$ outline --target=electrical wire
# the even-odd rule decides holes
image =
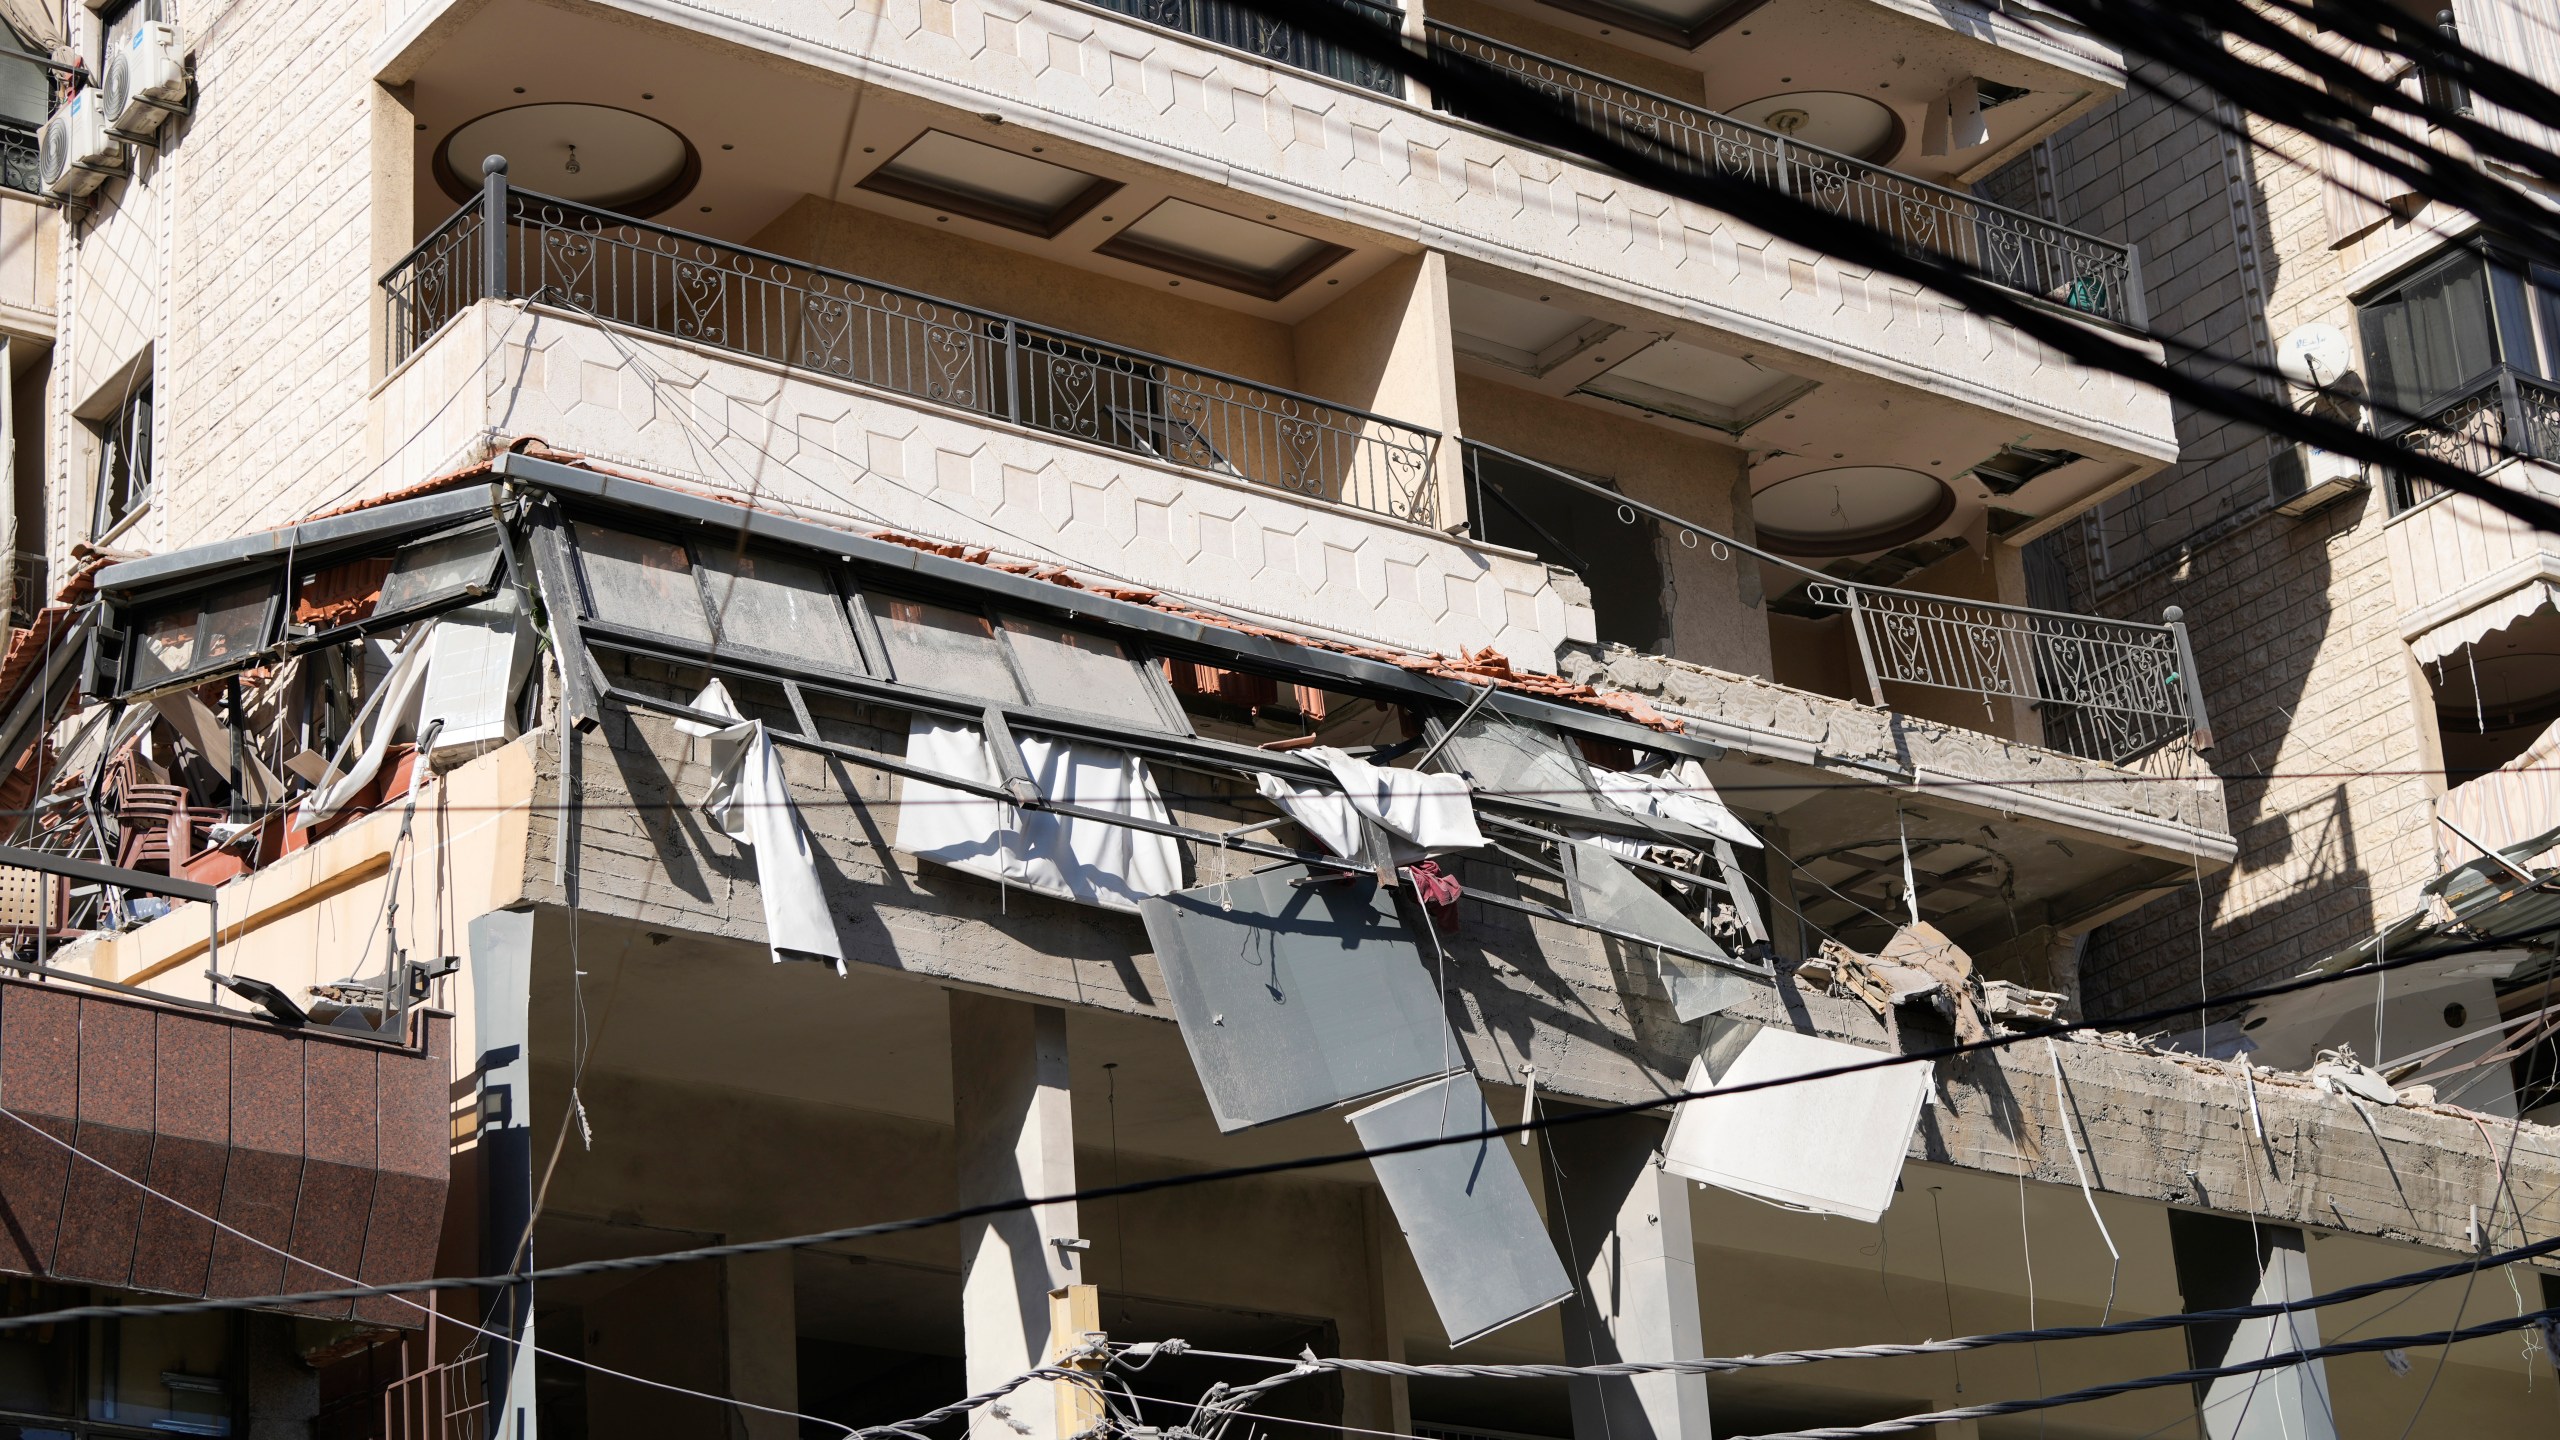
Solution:
[[[2139,1025],[2188,1013],[2183,1005],[2101,1021],[2055,1022],[2007,1035],[1879,1056],[1870,1060],[1700,1091],[1668,1091],[1635,1101],[1559,1110],[1511,1124],[1348,1151],[1286,1158],[1080,1189],[1060,1194],[995,1200],[930,1214],[784,1237],[580,1262],[498,1275],[435,1278],[378,1285],[138,1306],[91,1306],[0,1318],[0,1332],[75,1320],[211,1312],[450,1290],[501,1289],[543,1280],[595,1274],[641,1273],[670,1265],[786,1251],[936,1228],[997,1214],[1351,1164],[1454,1145],[1479,1144],[1527,1133],[1907,1065],[1926,1064],[2053,1037]],[[2226,1003],[2244,1003],[2366,978],[2376,963],[2394,969],[2444,955],[2375,962],[2327,974],[2309,976],[2224,997]],[[2559,924],[2446,951],[2445,955],[2510,948],[2523,941],[2560,933]]]
[[[2460,466],[2393,444],[2347,423],[2176,369],[2108,334],[2004,289],[1961,262],[1918,249],[1757,179],[1701,169],[1664,145],[1632,130],[1603,130],[1580,118],[1571,105],[1494,66],[1410,49],[1400,37],[1329,5],[1283,6],[1276,0],[1236,0],[1241,7],[1296,27],[1421,83],[1465,113],[1504,115],[1509,132],[1603,166],[1659,192],[1745,219],[1779,239],[1927,286],[1977,313],[2003,322],[2069,360],[2151,386],[2174,400],[2473,497],[2540,530],[2560,532],[2560,505],[2484,478]]]

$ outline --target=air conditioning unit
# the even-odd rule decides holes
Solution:
[[[189,85],[175,26],[160,21],[138,24],[129,41],[107,58],[103,80],[105,123],[110,132],[143,139],[155,134],[168,115],[183,109]]]
[[[2279,513],[2292,517],[2305,517],[2368,488],[2365,466],[2358,460],[2303,443],[2281,447],[2270,460],[2271,495]]]
[[[39,180],[47,193],[65,197],[83,195],[96,188],[109,175],[123,172],[125,156],[124,143],[108,135],[101,111],[99,91],[87,87],[72,96],[58,108],[42,130],[39,145]]]

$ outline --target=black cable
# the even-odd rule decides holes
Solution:
[[[1687,1103],[1780,1088],[1904,1065],[1924,1064],[1998,1050],[2015,1044],[2079,1033],[2127,1028],[2190,1015],[2198,1006],[2190,1002],[2100,1021],[2059,1022],[2012,1034],[1914,1051],[1878,1055],[1876,1059],[1702,1091],[1669,1091],[1648,1099],[1553,1112],[1515,1124],[1350,1151],[1282,1159],[1092,1187],[1061,1194],[984,1202],[928,1215],[776,1238],[582,1262],[499,1275],[447,1277],[339,1289],[144,1305],[88,1306],[0,1318],[0,1332],[80,1320],[219,1312],[450,1290],[502,1289],[534,1282],[594,1274],[643,1272],[677,1264],[795,1250],[933,1228],[998,1214],[1364,1162],[1451,1145],[1479,1143]],[[2556,924],[2429,954],[2391,959],[2214,997],[2216,1006],[2247,1003],[2363,978],[2464,953],[2505,949],[2560,932]]]
[[[1595,127],[1528,81],[1485,62],[1409,47],[1401,37],[1329,5],[1285,5],[1276,0],[1236,0],[1237,4],[1394,69],[1475,115],[1502,114],[1511,133],[1612,170],[1656,191],[1744,219],[1779,239],[1928,286],[1978,313],[1998,319],[2078,363],[2145,384],[2202,410],[2471,496],[2540,530],[2560,532],[2560,504],[2493,482],[2441,459],[2391,443],[2341,421],[2181,371],[2067,314],[2007,290],[1960,262],[1921,249],[1754,179],[1699,171],[1659,141],[1627,129]]]

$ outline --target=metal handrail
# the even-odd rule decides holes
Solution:
[[[1462,440],[1471,487],[1479,454],[1493,456],[1610,503],[1624,524],[1646,519],[1671,527],[1690,548],[1703,541],[1714,552],[1744,556],[1802,578],[1809,601],[1849,616],[1872,703],[1886,709],[1888,682],[1978,695],[1987,707],[1994,696],[2026,703],[2039,712],[2050,747],[2109,763],[2122,763],[2185,735],[2201,750],[2213,748],[2210,726],[2181,610],[2172,606],[2158,625],[1896,589],[1843,579],[1757,547],[1535,459],[1471,440]]]
[[[40,137],[38,127],[14,120],[0,119],[0,188],[39,197],[43,195],[39,167]]]
[[[1969,265],[1984,277],[2025,294],[2121,324],[2143,323],[2137,264],[2131,248],[1972,195],[1837,152],[1464,29],[1425,19],[1426,44],[1444,55],[1500,71],[1571,105],[1595,110],[1613,129],[1661,147],[1680,160],[1730,174],[1751,174],[1767,185],[1841,214],[1858,210],[1862,221],[1910,245]]]
[[[1403,77],[1394,69],[1233,0],[1085,0],[1089,4],[1123,17],[1168,29],[1263,60],[1274,62],[1377,93],[1395,96],[1403,94]],[[1379,24],[1389,35],[1401,32],[1405,13],[1398,7],[1370,0],[1306,0],[1310,3],[1329,3]]]
[[[1206,471],[1436,527],[1438,432],[1361,409],[839,271],[508,186],[501,171],[483,193],[384,277],[395,365],[477,299],[506,296],[561,303],[597,319],[657,332]],[[493,209],[507,220],[497,228],[462,218]]]
[[[2560,386],[2501,362],[2422,417],[2382,432],[2404,448],[2479,475],[2512,454],[2550,461],[2560,460]],[[2402,472],[2393,473],[2389,489],[2394,513],[2412,509],[2444,491],[2436,482]]]

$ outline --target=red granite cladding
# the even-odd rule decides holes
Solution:
[[[0,1140],[0,1269],[43,1275],[52,1274],[72,1142],[76,1133],[80,995],[66,989],[12,984],[0,988],[0,1061]]]
[[[230,1146],[219,1219],[229,1229],[215,1235],[207,1284],[209,1296],[238,1296],[279,1292],[286,1272],[282,1254],[290,1244],[303,1167],[304,1095],[303,1055],[308,1043],[290,1031],[244,1025],[232,1028],[230,1066]]]
[[[133,1288],[187,1294],[204,1294],[216,1231],[207,1217],[219,1213],[229,1155],[231,1025],[206,1023],[188,1016],[163,1011],[158,1017],[156,1130],[148,1185],[159,1195],[145,1195],[133,1266]]]
[[[362,1259],[378,1164],[378,1049],[311,1043],[305,1050],[305,1159],[290,1252],[299,1259],[287,1266],[286,1291],[326,1289],[353,1284]],[[352,1302],[340,1301],[297,1307],[297,1312],[342,1319],[350,1314]]]
[[[153,1009],[115,999],[83,996],[80,1005],[77,1148],[65,1186],[62,1223],[53,1272],[57,1278],[124,1288],[129,1283],[141,1210],[142,1184],[148,1174],[153,1143],[156,1078],[156,1015]]]
[[[420,1019],[421,1053],[385,1052],[380,1055],[379,1167],[359,1277],[364,1283],[384,1283],[434,1274],[449,1181],[451,1144],[452,1017],[428,1014]],[[414,1301],[387,1296],[356,1302],[355,1318],[377,1324],[415,1326],[425,1318]]]
[[[419,1050],[393,1049],[331,1034],[4,977],[0,981],[0,1270],[178,1295],[247,1295],[424,1278],[433,1271],[449,1180],[452,1020],[444,1015],[418,1017]],[[424,1317],[416,1306],[385,1297],[354,1312],[373,1323],[414,1328]],[[304,1308],[342,1318],[355,1308],[343,1301]]]

